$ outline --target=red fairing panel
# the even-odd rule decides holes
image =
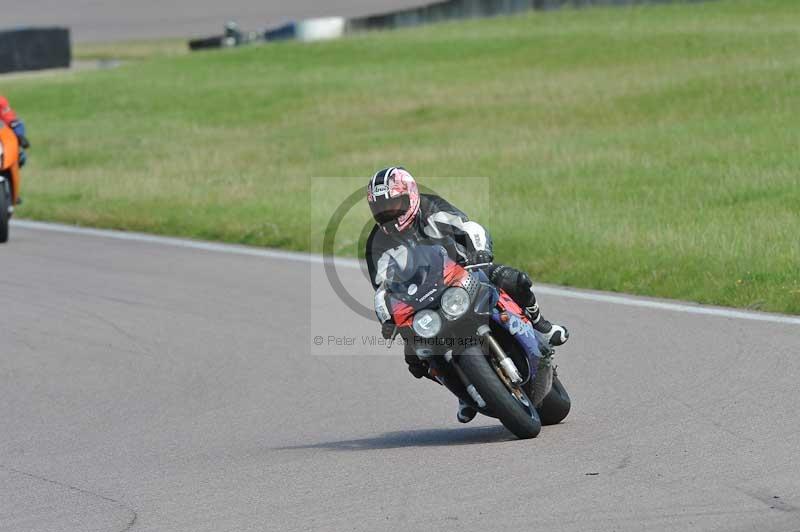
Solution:
[[[445,262],[444,267],[444,281],[447,286],[459,286],[463,287],[469,275],[469,272],[457,263],[448,258]]]
[[[499,299],[496,306],[503,312],[509,312],[521,318],[525,323],[530,321],[522,309],[506,292],[501,289],[498,289],[499,295]]]
[[[399,327],[410,327],[412,326],[414,311],[413,307],[401,301],[392,298],[390,302],[391,308],[391,313],[394,323]]]

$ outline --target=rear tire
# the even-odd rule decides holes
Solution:
[[[560,423],[568,414],[571,408],[571,401],[569,395],[557,376],[554,376],[551,390],[543,399],[541,405],[537,408],[541,421],[542,425],[554,425]]]
[[[0,183],[0,243],[6,243],[9,238],[9,215],[8,208],[9,210],[10,199],[7,193],[7,183]]]
[[[535,409],[532,409],[534,417],[522,406],[506,387],[500,379],[480,348],[476,346],[466,349],[458,359],[457,363],[477,390],[486,403],[488,411],[496,415],[504,426],[520,439],[527,439],[536,437],[539,433],[542,425]]]

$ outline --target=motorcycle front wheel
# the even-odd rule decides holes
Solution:
[[[488,411],[499,419],[504,426],[520,439],[527,439],[536,437],[540,432],[542,424],[535,409],[527,410],[500,379],[480,347],[476,346],[468,348],[460,355],[457,363],[486,403]]]
[[[10,198],[7,192],[7,183],[1,182],[0,180],[0,243],[4,243],[8,241],[9,237],[9,214]]]

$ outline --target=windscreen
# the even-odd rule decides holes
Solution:
[[[401,260],[393,260],[387,269],[387,287],[388,291],[400,297],[426,293],[432,288],[441,283],[443,276],[444,259],[446,252],[442,246],[417,245],[412,247],[406,247],[405,263]]]

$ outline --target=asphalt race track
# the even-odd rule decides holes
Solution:
[[[464,427],[455,421],[455,400],[441,387],[411,378],[397,348],[363,346],[359,336],[377,333],[373,323],[350,312],[326,286],[317,264],[303,257],[212,246],[205,249],[15,226],[11,243],[0,247],[2,307],[0,316],[0,529],[4,532],[238,531],[515,530],[618,531],[663,530],[800,531],[800,476],[798,410],[800,323],[770,323],[547,295],[542,297],[545,310],[572,326],[573,340],[557,354],[561,373],[575,406],[564,424],[545,428],[536,440],[516,441],[493,420],[483,417]],[[369,301],[371,292],[357,269],[340,268],[341,279],[357,298]],[[334,334],[358,338],[353,347],[314,346],[312,336]]]
[[[430,3],[428,0],[286,0],[183,0],[158,1],[154,0],[37,0],[26,2],[15,0],[0,0],[0,29],[18,26],[38,26],[57,25],[71,27],[73,39],[80,42],[130,40],[170,37],[192,37],[220,34],[227,20],[237,20],[245,30],[258,30],[268,26],[304,18],[324,16],[357,16],[380,13]]]
[[[563,425],[544,428],[538,439],[518,442],[494,420],[480,417],[466,427],[455,422],[455,399],[441,387],[410,377],[398,349],[368,345],[377,324],[350,312],[329,288],[318,263],[306,257],[220,246],[188,247],[180,243],[76,234],[15,225],[11,243],[0,248],[0,426],[0,532],[444,531],[546,530],[559,531],[800,531],[800,322],[734,318],[710,309],[706,315],[655,306],[643,299],[608,300],[588,292],[547,291],[540,298],[548,315],[569,324],[574,337],[557,355],[561,376],[573,399],[573,411]],[[231,18],[250,30],[304,16],[363,14],[426,2],[422,0],[171,1],[0,0],[3,26],[56,24],[71,26],[77,42],[213,35]],[[340,268],[343,284],[365,304],[372,297],[358,269]]]

